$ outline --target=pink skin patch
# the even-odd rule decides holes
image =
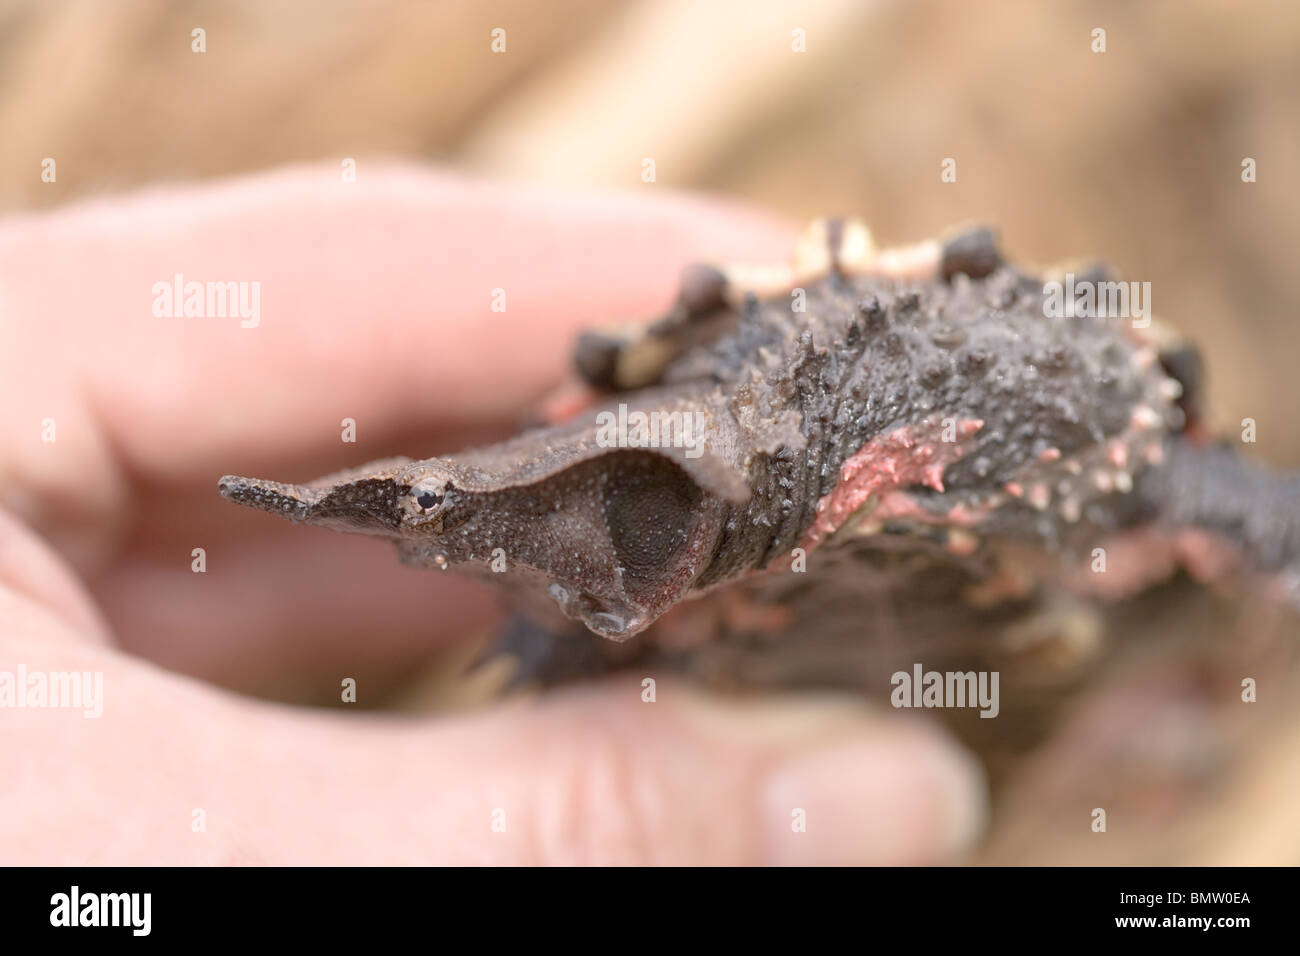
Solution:
[[[945,526],[950,530],[947,549],[950,553],[961,556],[968,556],[977,550],[979,541],[974,535],[967,533],[957,533],[957,529],[974,528],[982,522],[992,507],[987,503],[974,509],[959,503],[944,514],[937,514],[922,505],[912,493],[899,490],[892,490],[885,493],[872,513],[874,520],[906,519],[925,524]]]
[[[1229,577],[1237,568],[1241,557],[1229,542],[1209,532],[1198,529],[1167,529],[1147,527],[1121,532],[1102,541],[1107,560],[1105,573],[1093,572],[1090,559],[1067,573],[1066,583],[1075,593],[1110,600],[1116,600],[1132,596],[1170,577],[1179,566],[1204,585]]]
[[[842,464],[839,481],[834,489],[819,501],[817,518],[808,532],[802,546],[807,550],[814,548],[832,534],[874,495],[881,499],[891,491],[911,485],[921,485],[943,492],[942,476],[946,467],[962,457],[969,439],[977,433],[984,423],[980,420],[969,419],[955,422],[946,430],[942,422],[927,420],[916,425],[903,426],[886,434],[877,436]]]

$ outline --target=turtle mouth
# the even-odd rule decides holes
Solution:
[[[554,581],[547,587],[547,592],[565,615],[571,619],[581,621],[588,629],[604,638],[620,643],[627,640],[647,627],[651,621],[644,612],[630,603],[595,596],[578,587],[570,587]]]

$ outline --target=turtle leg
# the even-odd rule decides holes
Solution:
[[[1179,562],[1201,581],[1244,574],[1262,584],[1265,593],[1300,610],[1300,474],[1273,471],[1242,456],[1226,444],[1202,444],[1179,437],[1166,441],[1164,466],[1145,470],[1135,490],[1137,503],[1151,512],[1159,528],[1165,532]]]
[[[544,688],[579,681],[596,679],[633,665],[648,655],[646,642],[616,643],[599,639],[579,623],[567,621],[554,627],[517,614],[510,619],[494,641],[481,655],[480,664],[503,656],[511,662],[511,675],[505,689]]]

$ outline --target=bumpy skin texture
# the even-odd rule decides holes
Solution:
[[[592,654],[553,611],[619,642],[645,630],[674,605],[729,583],[744,582],[731,597],[713,599],[716,615],[696,614],[658,654],[681,657],[687,644],[696,667],[745,683],[834,683],[836,650],[863,642],[864,619],[886,601],[896,622],[915,634],[993,631],[1057,591],[1107,592],[1086,580],[1093,547],[1139,533],[1170,570],[1181,562],[1201,577],[1263,572],[1294,602],[1300,559],[1300,510],[1295,479],[1267,475],[1223,449],[1196,446],[1184,432],[1194,397],[1164,370],[1196,366],[1194,352],[1160,350],[1117,319],[1046,316],[1042,282],[1002,263],[987,231],[968,232],[942,247],[928,274],[914,279],[882,278],[838,260],[839,227],[828,230],[829,268],[791,293],[746,294],[723,269],[690,269],[674,311],[632,340],[585,336],[577,359],[588,380],[612,392],[637,384],[573,420],[454,457],[383,462],[300,486],[227,476],[219,486],[227,498],[298,521],[391,538],[408,563],[465,570],[504,584],[537,626],[512,628],[509,642],[542,678],[591,669]],[[622,403],[630,413],[685,414],[703,437],[702,447],[611,447],[597,415]],[[769,643],[773,631],[790,637],[800,653],[768,660],[723,649]],[[538,653],[539,631],[552,632],[556,654]]]

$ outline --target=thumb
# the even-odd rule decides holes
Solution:
[[[947,861],[969,845],[984,821],[984,779],[973,760],[927,726],[874,714],[861,703],[812,697],[726,704],[674,683],[660,682],[654,702],[643,702],[639,677],[629,676],[600,686],[509,704],[492,711],[395,728],[353,727],[341,738],[337,723],[315,754],[324,765],[351,767],[343,786],[312,796],[332,830],[344,818],[356,838],[346,850],[334,841],[310,839],[285,855],[294,859],[307,847],[357,852],[378,862],[546,864],[902,864]],[[302,828],[298,820],[271,821],[270,842]]]
[[[470,714],[417,721],[388,716],[326,714],[235,698],[90,643],[48,638],[68,626],[38,615],[0,638],[0,670],[26,660],[29,672],[99,672],[104,680],[103,713],[90,721],[74,710],[2,711],[20,771],[0,797],[0,845],[8,862],[358,864],[904,864],[948,861],[973,841],[984,821],[984,781],[972,760],[925,725],[874,713],[859,702],[771,697],[755,703],[722,702],[662,680],[654,703],[644,702],[636,675]],[[105,808],[111,808],[114,830],[104,834]]]

